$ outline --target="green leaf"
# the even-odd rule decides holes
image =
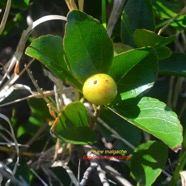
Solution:
[[[116,106],[110,109],[112,110],[121,117],[129,122],[134,125],[149,133],[163,141],[166,144],[172,149],[176,151],[180,148],[183,140],[182,131],[183,130],[179,120],[176,114],[167,106],[162,102],[154,98],[146,97],[144,97],[139,100],[140,99],[130,99],[122,102]]]
[[[119,54],[123,52],[127,52],[129,50],[133,49],[131,46],[123,44],[124,43],[114,43],[113,45],[114,49],[114,53],[115,55]]]
[[[68,104],[64,109],[61,114],[59,118],[60,121],[63,127],[66,128],[73,127],[88,126],[88,121],[87,112],[85,107],[82,103],[78,102],[74,102],[69,104]]]
[[[162,18],[160,19],[168,19],[176,16],[177,15],[176,11],[177,13],[180,9],[180,7],[176,1],[170,1],[172,2],[166,1],[156,0],[152,0],[155,12],[157,15],[158,16]]]
[[[183,15],[178,16],[178,13],[179,11],[180,13],[180,3],[179,3],[176,1],[169,1],[153,0],[152,3],[153,3],[154,11],[156,15],[156,17],[160,19],[161,20],[159,24],[156,27],[156,29],[162,28],[162,27],[170,22],[172,18],[177,16],[177,19],[173,21],[170,25],[170,26],[175,27],[177,32],[183,30],[183,28],[186,28],[186,24],[185,23],[186,19],[186,15],[183,14]]]
[[[140,96],[150,90],[154,84],[157,79],[158,69],[158,63],[157,58],[154,52],[149,50],[146,56],[139,62],[135,65],[134,61],[135,62],[137,58],[140,59],[140,56],[143,56],[144,52],[148,50],[142,50],[144,51],[138,54],[133,53],[126,61],[127,65],[120,65],[120,68],[118,65],[118,71],[121,71],[122,69],[121,67],[123,66],[123,69],[127,70],[127,66],[128,65],[133,65],[129,72],[125,74],[124,73],[121,80],[117,82],[119,97],[120,95],[121,100],[123,100],[136,97],[140,95]],[[135,59],[133,62],[129,63],[129,61],[134,58]],[[124,70],[122,71],[125,72]]]
[[[29,106],[31,110],[32,114],[29,118],[29,122],[35,125],[40,126],[48,120],[51,120],[52,118],[49,112],[49,110],[46,103],[43,99],[38,99],[32,98],[34,99],[29,99],[28,102]]]
[[[170,57],[172,54],[172,52],[169,48],[165,46],[162,46],[156,49],[156,54],[159,59],[162,59]]]
[[[95,142],[97,138],[96,133],[89,128],[89,126],[86,108],[85,107],[82,103],[78,102],[75,102],[68,104],[64,109],[59,117],[57,125],[54,132],[56,133],[58,137],[66,142],[72,143],[75,144],[82,144],[93,143]]]
[[[132,175],[136,180],[137,181],[139,186],[148,185],[152,185],[152,184],[160,174],[167,160],[168,150],[168,148],[163,144],[159,142],[151,141],[145,142],[147,143],[142,144],[137,148],[132,156],[131,161],[131,171]]]
[[[177,31],[181,31],[186,28],[186,23],[185,25],[186,19],[186,15],[185,14],[180,16],[172,23],[171,24],[172,27],[175,27],[179,30]]]
[[[43,99],[39,99],[33,98],[28,100],[28,104],[31,111],[30,117],[28,118],[28,122],[27,122],[22,125],[20,125],[17,131],[17,135],[20,137],[28,135],[33,136],[38,131],[40,127],[42,127],[49,121],[53,120],[53,117],[50,115],[48,107],[46,103]],[[43,130],[47,131],[45,132],[48,133],[49,133],[49,131],[48,127],[44,127]]]
[[[62,43],[63,41],[61,37],[52,35],[48,35],[46,36],[42,36],[32,42],[30,46],[28,46],[25,53],[29,56],[33,58],[35,58],[44,64],[50,70],[60,79],[64,79],[68,81],[71,84],[80,89],[81,89],[81,86],[79,82],[72,76],[70,71],[69,71],[65,61],[64,58],[64,53]]]
[[[19,10],[24,10],[28,8],[29,6],[30,0],[21,0],[23,1],[16,0],[12,0],[11,5],[12,8],[21,9]],[[5,6],[7,2],[7,0],[2,0],[1,3],[1,4]]]
[[[113,56],[113,47],[111,39],[109,38],[105,29],[99,22],[99,21],[90,16],[89,16],[84,13],[80,11],[74,10],[69,13],[68,16],[66,28],[66,33],[64,39],[64,47],[67,59],[67,62],[73,75],[82,83],[91,75],[97,73],[107,73],[109,69],[112,62]]]
[[[186,77],[186,55],[182,53],[173,53],[170,57],[162,60],[161,59],[159,63],[160,73],[162,74],[166,74],[180,76]]]
[[[133,35],[134,31],[138,28],[142,28],[150,30],[154,30],[155,28],[155,24],[153,10],[151,0],[129,0],[131,1],[127,1],[127,3],[123,12],[121,20],[121,32],[122,42],[129,45],[134,46]]]
[[[156,33],[149,30],[141,29],[137,29],[134,33],[134,40],[137,47],[160,47],[168,44],[175,40],[176,37],[175,36],[163,37],[159,35],[156,34]]]
[[[63,141],[74,144],[80,144],[82,145],[87,144],[91,144],[96,142],[97,141],[97,137],[96,133],[89,128],[87,127],[83,127],[84,126],[80,127],[72,128],[67,128],[61,131],[59,135],[58,133],[58,137]]]
[[[112,65],[109,71],[109,73],[115,80],[117,84],[128,72],[144,58],[149,54],[149,50],[145,49],[131,49],[133,50],[129,50],[126,52],[121,53],[115,56],[113,60]]]

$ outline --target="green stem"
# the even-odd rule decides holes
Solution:
[[[170,182],[169,186],[175,186],[177,181],[178,181],[178,180],[180,176],[180,171],[182,171],[186,163],[186,150],[184,150],[184,151],[180,157],[178,161],[178,163],[176,169]]]
[[[105,28],[106,28],[106,0],[102,0],[102,23]]]

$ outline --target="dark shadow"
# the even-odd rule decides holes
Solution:
[[[134,118],[135,118],[139,115],[140,111],[140,108],[137,106],[139,101],[140,101],[141,98],[134,98],[130,99],[124,100],[118,104],[114,106],[114,110],[115,110],[120,114],[123,116],[124,116],[131,119]]]
[[[135,176],[138,182],[140,182],[140,185],[147,185],[145,177],[147,177],[146,176],[143,165],[144,166],[151,168],[154,171],[158,169],[162,169],[166,161],[167,156],[166,155],[168,149],[164,144],[157,142],[155,142],[148,148],[144,150],[140,150],[136,153],[133,156],[131,162],[132,172]],[[157,150],[161,149],[160,150],[160,151]],[[152,158],[149,158],[150,157]]]

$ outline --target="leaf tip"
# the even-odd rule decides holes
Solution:
[[[179,145],[174,148],[173,149],[174,152],[176,153],[180,150],[182,149],[182,145]]]

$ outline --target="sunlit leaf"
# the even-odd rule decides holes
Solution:
[[[170,43],[175,40],[176,37],[175,36],[163,37],[159,35],[158,35],[154,32],[149,30],[141,29],[137,29],[134,33],[134,40],[137,47],[161,47]]]
[[[112,42],[107,33],[105,29],[99,22],[99,21],[88,15],[80,11],[74,10],[69,13],[66,28],[66,33],[64,39],[64,45],[65,53],[67,58],[67,62],[73,75],[81,82],[83,82],[91,75],[97,73],[107,73],[110,67],[113,57],[113,47]]]
[[[52,35],[45,35],[47,36],[42,36],[32,42],[30,46],[28,46],[25,53],[33,58],[35,58],[41,62],[59,78],[62,79],[66,80],[71,84],[80,89],[81,89],[81,85],[80,84],[72,75],[68,68],[64,59],[64,52],[62,44],[63,40],[61,37]]]
[[[182,127],[178,118],[175,112],[174,112],[167,106],[162,102],[154,98],[146,97],[144,97],[140,99],[131,99],[124,101],[110,109],[112,110],[121,117],[126,120],[132,124],[153,135],[161,140],[166,144],[172,149],[176,151],[180,148],[183,140]]]

